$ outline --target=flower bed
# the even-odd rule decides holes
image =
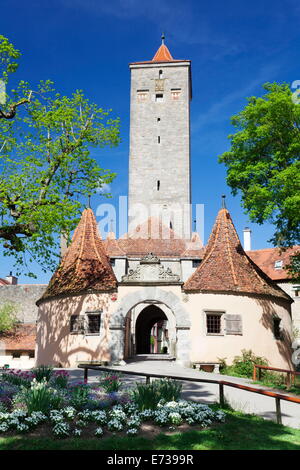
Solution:
[[[49,369],[45,374],[41,373],[27,373],[22,375],[16,371],[11,371],[3,374],[0,380],[0,434],[10,434],[29,433],[50,434],[56,438],[93,436],[100,437],[111,434],[120,433],[130,436],[134,436],[143,431],[145,424],[160,428],[173,430],[182,425],[190,426],[207,427],[215,423],[224,421],[226,415],[220,410],[214,411],[209,406],[189,401],[180,400],[181,386],[174,381],[165,379],[153,381],[150,385],[138,384],[131,390],[125,388],[119,376],[111,376],[105,375],[100,377],[99,384],[87,385],[81,382],[69,383],[67,371],[57,371],[49,373]]]

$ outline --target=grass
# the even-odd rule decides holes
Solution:
[[[253,415],[246,415],[236,411],[226,410],[226,422],[207,429],[190,431],[168,435],[160,434],[153,439],[141,437],[117,437],[84,439],[80,438],[73,438],[58,440],[47,438],[32,438],[21,435],[0,438],[0,450],[300,450],[300,429],[295,429],[280,425]]]

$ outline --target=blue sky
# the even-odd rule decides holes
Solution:
[[[117,204],[119,195],[127,195],[129,116],[129,93],[130,79],[128,62],[151,59],[159,46],[162,30],[166,35],[166,43],[175,59],[190,59],[192,63],[193,95],[191,106],[192,152],[192,203],[205,204],[205,243],[209,234],[220,205],[221,194],[227,194],[227,203],[240,237],[246,224],[252,229],[252,248],[257,249],[269,247],[268,240],[272,234],[272,226],[268,224],[261,226],[250,223],[240,206],[240,197],[232,197],[225,181],[226,173],[225,168],[217,162],[217,157],[229,147],[228,135],[233,131],[229,118],[244,107],[248,96],[262,94],[261,84],[268,81],[291,82],[300,78],[299,63],[300,37],[300,3],[293,0],[255,0],[251,2],[240,0],[216,0],[212,2],[197,0],[109,0],[45,0],[41,1],[1,0],[0,11],[0,33],[9,38],[22,53],[20,66],[14,80],[24,79],[35,84],[41,79],[52,79],[61,93],[69,94],[76,89],[83,89],[89,98],[104,108],[113,108],[113,114],[121,119],[122,143],[115,149],[97,150],[94,154],[103,168],[109,168],[118,174],[111,187],[113,197],[111,201]],[[0,277],[5,276],[13,267],[13,262],[0,256]],[[42,274],[38,266],[32,266],[38,275],[36,282],[47,282],[51,274]],[[93,196],[92,205],[94,209],[102,202],[103,196]],[[22,275],[20,282],[32,282]]]

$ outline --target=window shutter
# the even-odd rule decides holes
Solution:
[[[225,315],[226,329],[226,334],[229,335],[242,335],[242,319],[241,315]]]

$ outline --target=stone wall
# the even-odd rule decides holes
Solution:
[[[19,320],[24,323],[34,323],[37,319],[38,309],[35,303],[43,294],[47,286],[43,284],[39,284],[23,285],[9,285],[0,287],[0,305],[6,302],[11,302],[15,303],[18,309],[17,314]]]

